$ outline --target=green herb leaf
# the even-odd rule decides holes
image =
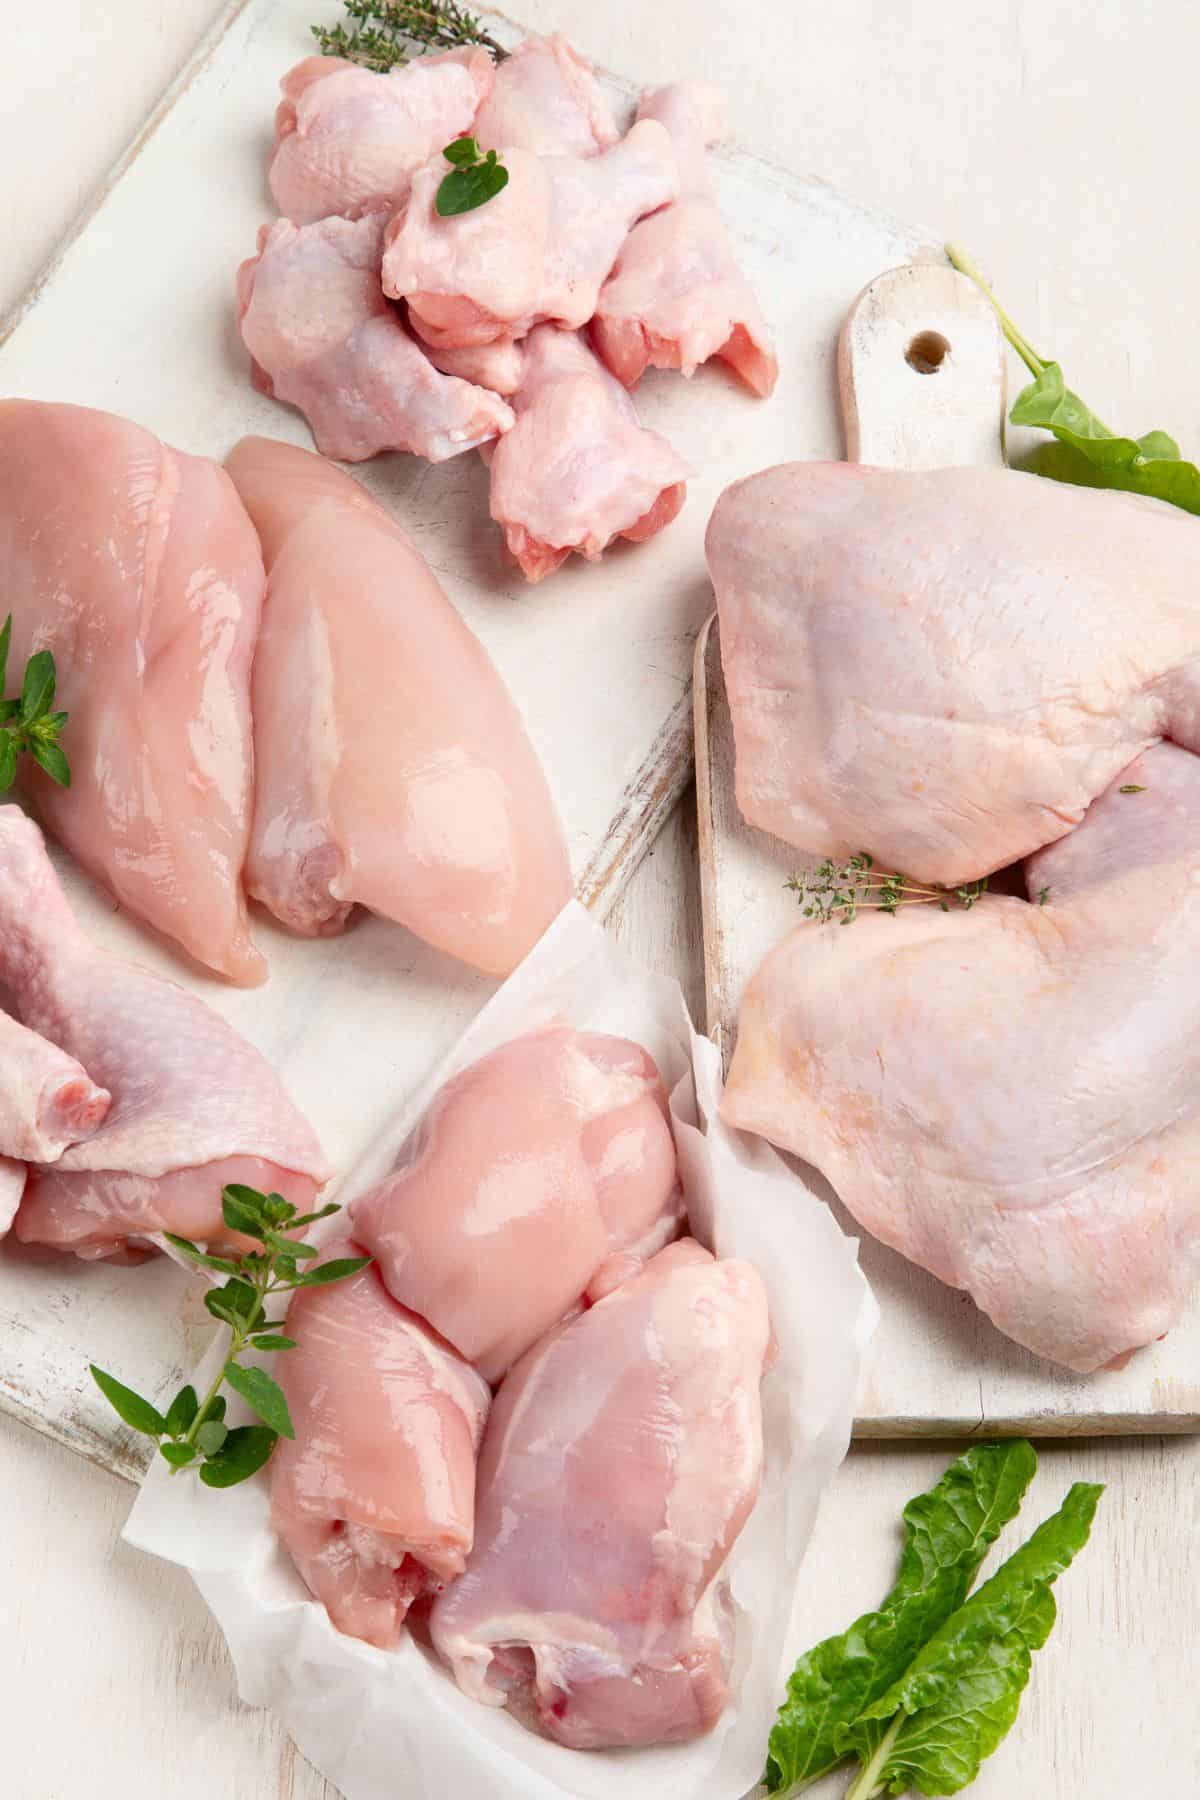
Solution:
[[[329,1203],[317,1211],[309,1214],[292,1217],[289,1223],[293,1229],[298,1229],[336,1214],[341,1209],[339,1203]]]
[[[957,1460],[930,1491],[910,1501],[904,1510],[906,1537],[896,1583],[878,1611],[861,1616],[844,1634],[824,1640],[798,1662],[769,1742],[766,1783],[770,1792],[822,1775],[848,1754],[838,1738],[903,1674],[919,1648],[963,1602],[986,1551],[1006,1522],[1015,1515],[1038,1463],[1032,1447],[1025,1439],[975,1446]]]
[[[49,709],[54,697],[56,685],[56,675],[54,659],[51,652],[43,649],[31,656],[25,670],[20,703],[20,717],[23,723],[30,724],[40,719]]]
[[[0,693],[7,684],[7,666],[11,642],[12,624],[12,615],[10,611],[0,629]]]
[[[229,1433],[229,1429],[222,1419],[210,1418],[196,1432],[196,1442],[201,1452],[207,1457],[214,1456],[219,1452]]]
[[[230,1258],[214,1256],[200,1250],[198,1246],[189,1240],[168,1232],[163,1234],[167,1241],[183,1254],[200,1266],[222,1273],[235,1274],[239,1265]]]
[[[209,1487],[224,1488],[239,1484],[254,1475],[268,1461],[277,1439],[277,1434],[264,1426],[246,1426],[230,1430],[219,1451],[208,1458],[199,1470],[200,1480]]]
[[[0,792],[11,787],[15,779],[19,757],[19,748],[15,735],[11,730],[3,729],[0,733]]]
[[[286,1399],[280,1387],[265,1370],[230,1362],[225,1368],[225,1377],[229,1384],[276,1434],[294,1440],[295,1434]]]
[[[344,58],[383,74],[409,62],[411,49],[449,49],[474,43],[488,49],[496,61],[506,56],[502,46],[482,29],[480,20],[455,0],[345,0],[345,12],[354,25],[349,30],[341,23],[332,28],[310,27],[324,55]]]
[[[370,1264],[372,1259],[369,1257],[334,1259],[309,1271],[297,1272],[291,1282],[293,1287],[303,1287],[328,1284],[348,1278]]]
[[[1121,794],[1135,794],[1147,791],[1145,786],[1129,783],[1131,784],[1123,784],[1118,791]]]
[[[225,1419],[227,1408],[227,1401],[225,1395],[216,1395],[210,1400],[205,1408],[204,1415],[205,1423],[220,1422]]]
[[[480,160],[480,150],[476,141],[471,135],[453,141],[444,148],[443,154],[446,160],[456,166],[473,164]]]
[[[209,1289],[204,1296],[204,1304],[213,1316],[236,1329],[241,1328],[250,1317],[259,1302],[258,1294],[250,1284],[235,1277],[216,1289]]]
[[[297,1347],[297,1341],[287,1336],[274,1333],[267,1333],[259,1335],[255,1335],[250,1341],[255,1349],[262,1351],[284,1351]]]
[[[843,1744],[867,1755],[878,1743],[868,1727],[904,1715],[876,1779],[897,1795],[914,1786],[925,1795],[953,1795],[975,1778],[984,1759],[993,1752],[1013,1724],[1030,1671],[1032,1653],[1043,1645],[1057,1617],[1051,1587],[1087,1541],[1102,1486],[1076,1482],[1059,1511],[1046,1520],[979,1590],[948,1618],[919,1651],[902,1677],[865,1711],[862,1723],[842,1733]]]
[[[498,160],[495,150],[489,150],[483,158],[473,137],[456,140],[444,149],[443,154],[454,166],[438,187],[435,202],[436,213],[443,217],[457,216],[479,208],[501,191],[508,183],[508,171]]]
[[[319,1248],[288,1237],[273,1230],[265,1232],[264,1241],[270,1249],[293,1260],[306,1260],[320,1255]]]
[[[174,1437],[180,1436],[190,1428],[198,1413],[198,1398],[192,1385],[185,1385],[176,1395],[167,1412],[165,1420],[165,1429],[168,1434]]]
[[[71,784],[71,774],[68,759],[60,747],[55,743],[34,738],[28,746],[35,761],[50,777],[56,784],[64,788],[69,788]]]
[[[222,1214],[225,1225],[231,1230],[261,1241],[272,1223],[266,1216],[267,1197],[257,1190],[240,1184],[229,1184],[222,1191]]]
[[[133,1429],[145,1435],[157,1437],[166,1431],[166,1420],[153,1404],[120,1382],[116,1378],[92,1364],[89,1369],[96,1384],[122,1420]]]
[[[182,1467],[195,1460],[199,1452],[195,1443],[177,1442],[168,1441],[159,1444],[159,1454],[173,1467]]]

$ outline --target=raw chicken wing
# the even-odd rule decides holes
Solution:
[[[589,66],[559,33],[549,37],[531,36],[522,41],[496,68],[493,88],[476,117],[472,134],[483,149],[517,147],[542,155],[590,156],[615,144],[619,135],[610,110]]]
[[[397,1641],[412,1601],[440,1589],[463,1571],[473,1541],[476,1455],[491,1399],[487,1384],[424,1325],[389,1297],[373,1266],[340,1282],[297,1291],[287,1313],[287,1331],[298,1347],[277,1360],[276,1374],[288,1401],[297,1437],[279,1440],[271,1461],[272,1522],[309,1589],[325,1605],[336,1629],[385,1649]],[[362,1254],[354,1243],[331,1244],[322,1260]]]
[[[305,1211],[327,1174],[313,1132],[291,1104],[267,1062],[218,1015],[174,984],[94,947],[84,936],[70,911],[36,826],[15,807],[0,808],[0,981],[13,996],[23,1024],[74,1056],[113,1097],[101,1128],[46,1167],[32,1168],[15,1229],[20,1240],[73,1250],[84,1256],[106,1255],[163,1230],[211,1242],[228,1237],[221,1216],[221,1187],[231,1181],[279,1191]]]
[[[776,383],[778,366],[758,303],[736,260],[716,200],[705,150],[725,136],[720,96],[706,81],[683,81],[645,95],[637,117],[659,119],[671,134],[680,169],[681,193],[676,203],[640,222],[629,235],[600,294],[592,330],[597,350],[613,373],[632,388],[648,366],[681,369],[686,378],[713,356],[723,358],[757,395],[770,395]]]
[[[759,1275],[748,1262],[716,1261],[690,1239],[669,1247],[592,1309],[536,1344],[506,1380],[493,1406],[479,1466],[476,1541],[465,1575],[436,1602],[430,1619],[434,1642],[468,1695],[509,1707],[528,1724],[573,1749],[681,1742],[713,1729],[727,1701],[732,1619],[720,1572],[757,1498],[763,1464],[760,1384],[769,1338],[766,1298]]]
[[[173,451],[138,426],[108,414],[71,406],[13,400],[0,402],[0,581],[14,621],[10,667],[21,668],[35,648],[54,652],[58,681],[57,704],[71,715],[63,742],[73,771],[69,790],[34,769],[28,783],[46,826],[129,912],[175,940],[199,962],[241,984],[264,979],[266,966],[250,940],[240,878],[249,826],[252,782],[249,683],[265,578],[257,540],[229,479],[216,464]]]
[[[488,204],[447,219],[435,213],[435,194],[448,169],[443,157],[432,158],[414,177],[410,198],[389,224],[383,261],[384,293],[408,300],[413,325],[427,341],[443,347],[464,347],[522,335],[543,318],[577,329],[593,316],[600,287],[634,221],[676,198],[679,178],[669,135],[657,121],[640,121],[617,145],[593,157],[541,156],[517,147],[502,149],[510,181]]]
[[[406,925],[429,943],[491,973],[507,973],[521,960],[571,896],[567,853],[545,780],[514,704],[484,650],[462,620],[407,535],[350,477],[307,451],[255,437],[235,448],[227,465],[260,534],[269,572],[268,595],[254,673],[257,802],[245,877],[250,891],[292,929],[309,935],[338,931],[356,901]]]
[[[387,214],[375,212],[353,221],[333,217],[300,228],[285,219],[261,228],[258,255],[242,265],[238,274],[239,326],[252,357],[255,386],[304,413],[321,453],[355,463],[389,450],[407,450],[438,463],[479,445],[511,427],[513,412],[495,393],[436,369],[380,289],[380,261]]]
[[[708,529],[707,552],[719,606],[721,647],[735,736],[737,799],[748,822],[820,856],[870,851],[881,865],[954,887],[1003,867],[1069,832],[1124,766],[1163,735],[1200,751],[1200,535],[1193,520],[1163,501],[1059,484],[1030,474],[970,468],[903,474],[844,464],[788,464],[751,477],[721,495]]]
[[[574,551],[594,561],[617,536],[644,542],[672,521],[685,501],[688,466],[659,433],[641,426],[629,396],[588,347],[582,336],[544,323],[527,338],[523,383],[512,399],[518,422],[501,443],[484,449],[491,468],[491,514],[504,530],[507,547],[529,580],[535,582],[552,572]]]
[[[337,214],[354,215],[374,204],[399,204],[407,194],[413,173],[431,154],[470,130],[477,108],[491,90],[494,70],[486,50],[477,47],[419,59],[386,74],[369,71],[339,58],[307,57],[280,81],[284,97],[276,112],[276,141],[267,177],[279,212],[299,225]]]
[[[539,1337],[572,1310],[615,1257],[653,1255],[679,1231],[682,1205],[663,1083],[651,1056],[627,1040],[555,1026],[520,1037],[469,1066],[441,1088],[402,1151],[393,1174],[351,1205],[354,1236],[374,1255],[391,1294],[425,1319],[493,1382]]]
[[[1084,1372],[1121,1359],[1171,1328],[1200,1273],[1200,758],[1163,743],[1124,769],[1078,827],[1026,864],[1029,900],[987,895],[968,912],[910,905],[894,917],[862,912],[847,929],[805,924],[768,957],[747,989],[722,1113],[729,1124],[757,1132],[818,1166],[865,1228],[953,1286],[965,1288],[999,1328],[1034,1352]],[[1134,598],[1146,606],[1155,592],[1148,580]]]

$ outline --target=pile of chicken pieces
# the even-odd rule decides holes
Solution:
[[[759,1492],[763,1455],[760,1386],[770,1339],[764,1284],[750,1263],[716,1259],[689,1237],[662,1077],[641,1046],[556,1021],[508,1042],[467,1067],[440,1089],[385,1180],[350,1204],[347,1235],[325,1255],[371,1254],[375,1261],[346,1282],[298,1291],[286,1327],[299,1345],[277,1367],[298,1435],[279,1444],[271,1464],[272,1523],[305,1582],[339,1630],[387,1649],[408,1625],[433,1644],[465,1692],[573,1749],[678,1742],[711,1730],[728,1700],[733,1618],[721,1571]]]
[[[257,253],[238,272],[238,315],[256,386],[303,411],[320,452],[350,462],[401,449],[437,462],[478,447],[490,467],[492,515],[527,579],[538,582],[574,552],[595,560],[615,538],[644,541],[670,523],[684,502],[688,466],[660,434],[640,426],[630,395],[648,365],[691,373],[711,357],[723,358],[755,394],[769,395],[778,373],[765,322],[734,257],[706,168],[707,150],[724,135],[719,98],[707,83],[686,80],[644,95],[632,128],[622,137],[591,70],[561,37],[529,37],[497,65],[483,48],[450,51],[381,75],[332,57],[309,57],[284,77],[267,180],[281,217],[261,230]],[[443,218],[434,201],[450,166],[442,150],[464,135],[498,154],[509,179],[500,193],[470,212]]]
[[[1118,1365],[1172,1327],[1200,1276],[1200,541],[1195,521],[1159,500],[1060,485],[1029,474],[971,469],[906,474],[850,465],[789,465],[765,471],[725,491],[709,524],[708,547],[736,745],[738,802],[747,820],[816,858],[871,853],[877,867],[950,890],[1022,863],[1018,891],[987,893],[971,907],[905,904],[895,916],[862,910],[846,928],[804,922],[763,963],[744,994],[722,1116],[815,1164],[865,1228],[973,1299],[1017,1343],[1080,1372]]]

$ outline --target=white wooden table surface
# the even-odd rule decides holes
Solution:
[[[1193,94],[1200,60],[1200,10],[1193,0],[928,0],[759,1],[752,7],[702,0],[510,0],[526,23],[569,31],[584,52],[653,81],[698,71],[724,81],[737,134],[748,147],[972,245],[1042,354],[1056,354],[1101,415],[1135,432],[1162,426],[1200,452],[1200,362],[1194,343],[1200,264],[1195,187],[1200,121]],[[119,1800],[132,1792],[181,1800],[336,1800],[268,1717],[239,1707],[223,1647],[188,1581],[117,1543],[131,1490],[0,1417],[0,1794],[7,1800]],[[983,1800],[1141,1799],[1152,1794],[1200,1795],[1200,1734],[1195,1697],[1200,1664],[1200,1444],[1149,1439],[1045,1446],[1031,1514],[1048,1512],[1075,1477],[1109,1484],[1091,1548],[1060,1586],[1061,1623],[1036,1668],[1018,1726],[971,1791]],[[216,11],[216,0],[65,0],[50,8],[0,0],[7,51],[0,68],[0,316],[16,299]],[[946,1446],[855,1449],[826,1505],[801,1581],[815,1639],[879,1597],[891,1574],[898,1507],[943,1467]],[[691,797],[633,883],[616,923],[620,937],[648,962],[679,975],[697,1012],[701,994]],[[333,15],[332,0],[314,0],[314,16]]]

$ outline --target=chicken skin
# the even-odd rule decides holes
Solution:
[[[734,730],[738,803],[748,822],[810,852],[839,858],[862,851],[918,880],[957,886],[1015,862],[1070,831],[1125,765],[1164,735],[1200,752],[1200,535],[1191,519],[1164,501],[1058,484],[1029,474],[972,467],[906,474],[844,464],[790,464],[750,477],[723,493],[708,528],[707,553],[719,607],[721,648]]]
[[[616,537],[643,542],[671,523],[684,503],[689,467],[659,433],[641,426],[630,397],[589,348],[583,336],[544,323],[526,338],[522,383],[512,399],[518,422],[500,443],[484,447],[491,472],[491,514],[504,530],[507,549],[531,583],[550,575],[573,551],[595,561]]]
[[[614,145],[619,135],[610,110],[589,66],[560,34],[527,37],[497,66],[492,90],[480,107],[472,132],[482,149],[517,147],[542,156],[560,154],[587,158]]]
[[[435,1602],[430,1621],[434,1644],[472,1698],[508,1707],[527,1724],[570,1748],[585,1749],[683,1742],[712,1730],[730,1695],[727,1682],[732,1621],[720,1572],[758,1496],[763,1456],[760,1385],[770,1334],[761,1278],[748,1262],[716,1261],[691,1239],[668,1247],[595,1306],[537,1343],[510,1374],[493,1405],[479,1464],[476,1540],[465,1574]]]
[[[390,450],[408,451],[440,463],[507,431],[514,415],[497,393],[437,369],[380,290],[380,267],[386,214],[375,212],[353,221],[333,217],[301,228],[284,219],[260,230],[258,254],[238,271],[239,328],[253,360],[253,380],[259,389],[304,413],[321,454],[356,463]]]
[[[54,1044],[0,1012],[0,1156],[47,1163],[55,1161],[68,1146],[90,1136],[101,1125],[110,1107],[111,1095],[92,1081],[82,1066]]]
[[[739,269],[717,204],[705,150],[725,136],[721,97],[707,82],[685,80],[644,95],[637,118],[659,120],[671,135],[681,175],[681,196],[670,206],[641,221],[630,233],[600,294],[592,327],[593,342],[608,367],[628,387],[636,386],[647,366],[680,369],[686,378],[713,356],[723,359],[756,395],[770,395],[779,371],[765,322],[752,290]]]
[[[490,973],[507,973],[520,961],[569,899],[572,886],[565,844],[543,774],[513,702],[494,667],[403,530],[349,476],[305,450],[253,437],[235,447],[227,466],[260,535],[269,573],[264,623],[254,669],[256,805],[246,870],[247,887],[290,929],[309,936],[339,931],[355,902],[396,920],[438,948]]]
[[[682,1200],[663,1084],[651,1056],[627,1040],[554,1026],[519,1037],[464,1069],[441,1089],[401,1152],[394,1172],[350,1206],[353,1234],[376,1259],[391,1295],[420,1315],[494,1383],[538,1337],[579,1305],[594,1283],[604,1285],[613,1259],[650,1257],[677,1234],[682,1218]]]
[[[1029,898],[986,896],[967,912],[909,905],[896,916],[861,912],[848,929],[809,923],[794,931],[763,963],[746,992],[722,1113],[728,1124],[759,1133],[819,1167],[862,1226],[948,1283],[966,1289],[1000,1329],[1033,1352],[1084,1372],[1118,1361],[1172,1327],[1200,1273],[1200,905],[1200,757],[1166,742],[1139,756],[1091,806],[1081,826],[1032,858],[1025,868]]]
[[[33,650],[49,649],[56,661],[59,706],[70,715],[65,744],[73,772],[70,788],[57,787],[40,769],[29,772],[28,789],[47,828],[130,913],[177,943],[199,963],[241,985],[263,980],[266,966],[250,939],[241,882],[252,800],[250,673],[265,580],[257,538],[228,478],[217,464],[174,451],[137,425],[105,413],[72,406],[11,400],[0,402],[0,575],[13,622],[10,668],[22,668]]]
[[[314,1134],[287,1098],[271,1067],[221,1017],[175,984],[97,948],[81,933],[34,824],[15,807],[0,808],[0,981],[12,995],[22,1022],[84,1066],[112,1097],[112,1106],[92,1134],[68,1147],[50,1166],[32,1166],[15,1227],[19,1240],[72,1250],[85,1258],[112,1254],[164,1230],[213,1243],[229,1238],[221,1216],[221,1188],[236,1181],[279,1192],[306,1211],[327,1174]]]
[[[389,1297],[373,1266],[339,1282],[296,1291],[287,1310],[287,1329],[297,1348],[278,1359],[276,1373],[288,1402],[297,1437],[277,1443],[270,1465],[272,1522],[310,1591],[324,1604],[336,1629],[384,1649],[396,1643],[413,1600],[439,1590],[462,1571],[473,1542],[476,1456],[491,1398],[487,1384],[420,1321]],[[322,1261],[362,1254],[351,1241],[329,1245]]]

